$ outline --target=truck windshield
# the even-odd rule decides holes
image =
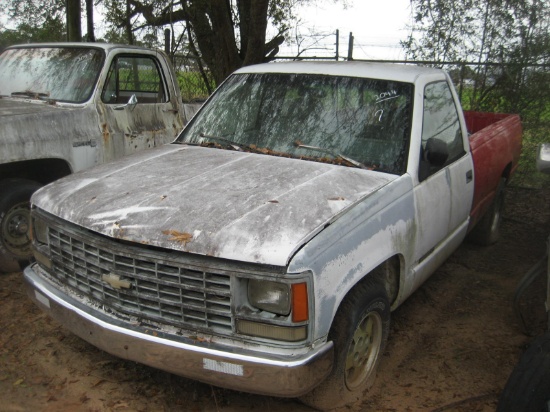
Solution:
[[[352,167],[364,167],[395,174],[405,173],[410,130],[413,84],[364,78],[305,74],[262,73],[233,75],[222,85],[207,104],[184,130],[178,139],[180,143],[198,144],[238,150],[249,150],[271,155],[294,157],[309,160],[335,163]]]
[[[0,95],[6,96],[61,101],[65,102],[78,103],[88,100],[92,93],[104,60],[104,54],[100,49],[59,47],[31,47],[27,48],[8,49],[0,55]]]

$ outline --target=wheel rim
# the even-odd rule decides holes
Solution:
[[[352,390],[362,385],[369,377],[374,369],[375,364],[379,354],[382,340],[382,319],[378,312],[369,312],[359,323],[352,337],[346,358],[345,377],[345,382],[348,389]]]
[[[30,211],[28,202],[23,202],[14,206],[7,212],[2,221],[2,231],[1,233],[3,242],[8,251],[17,256],[22,257],[26,257],[30,252]]]

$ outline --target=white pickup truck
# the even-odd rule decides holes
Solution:
[[[371,384],[389,333],[390,313],[412,294],[461,243],[468,233],[485,244],[497,240],[504,186],[516,168],[522,143],[519,116],[469,112],[464,115],[448,75],[442,70],[410,66],[351,62],[293,63],[262,64],[238,70],[219,87],[174,143],[61,179],[36,193],[32,199],[33,245],[36,263],[23,272],[31,300],[80,337],[115,355],[218,386],[262,394],[301,398],[305,403],[324,410],[357,401]]]
[[[0,272],[19,271],[19,263],[27,261],[30,256],[29,217],[29,198],[36,189],[63,176],[148,148],[173,141],[180,132],[193,111],[194,105],[183,106],[177,80],[167,58],[162,52],[138,47],[96,43],[53,43],[49,44],[30,44],[8,47],[0,55]]]

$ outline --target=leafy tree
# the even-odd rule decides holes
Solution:
[[[185,32],[187,36],[189,48],[204,61],[216,83],[220,82],[230,73],[242,66],[268,61],[274,58],[285,38],[285,33],[294,17],[292,7],[310,0],[181,0],[173,2],[162,0],[108,0],[105,4],[107,8],[107,17],[119,27],[131,26],[133,30],[142,26],[162,27],[181,22],[185,23]],[[266,34],[269,22],[278,32],[268,39]]]
[[[28,23],[20,23],[15,30],[11,30],[7,29],[0,31],[0,50],[6,47],[14,44],[29,43],[52,41],[62,41],[66,39],[64,19],[60,17],[54,17],[52,18],[46,18],[44,22],[41,26],[37,27]]]
[[[469,77],[473,82],[469,103],[473,109],[484,109],[519,112],[527,119],[540,118],[546,109],[550,94],[550,81],[547,68],[550,63],[550,2],[543,0],[410,0],[415,14],[411,35],[403,44],[410,58],[417,60],[430,60],[440,62],[459,61],[476,63]]]
[[[50,0],[46,1],[38,0],[0,0],[0,4],[9,18],[19,26],[24,27],[35,27],[37,31],[41,31],[42,27],[53,21],[64,20],[64,25],[65,35],[61,39],[57,37],[57,33],[53,32],[51,37],[43,36],[42,41],[82,41],[80,18],[82,13],[80,0]],[[94,41],[95,38],[93,30],[93,0],[86,0],[87,32],[86,37],[88,41]]]

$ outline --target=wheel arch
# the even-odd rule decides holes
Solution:
[[[374,280],[382,285],[385,290],[391,307],[394,309],[394,304],[398,301],[403,283],[404,257],[398,253],[385,259],[374,268],[368,272],[350,287],[335,306],[333,311],[333,315],[331,321],[331,327],[337,312],[346,299],[359,285],[367,283]]]
[[[507,184],[511,176],[513,168],[513,166],[512,161],[505,166],[505,167],[501,175],[501,177],[505,179]]]
[[[32,181],[45,185],[72,173],[72,169],[70,165],[66,160],[58,158],[48,158],[46,159],[36,159],[0,164],[0,176],[4,179],[20,179]]]

